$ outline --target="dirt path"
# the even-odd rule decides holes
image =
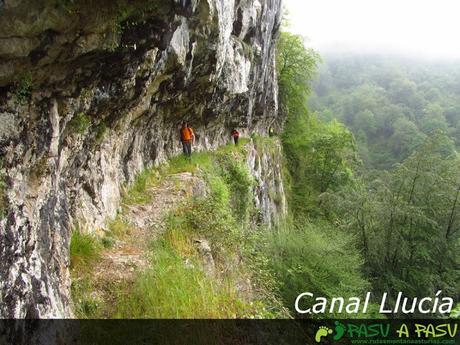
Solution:
[[[110,292],[114,286],[132,282],[136,272],[147,267],[149,263],[148,254],[148,245],[165,230],[164,218],[172,209],[176,207],[186,198],[190,196],[203,196],[206,192],[206,187],[203,181],[190,173],[180,173],[163,178],[159,185],[146,191],[152,198],[150,203],[143,205],[126,206],[122,218],[131,225],[131,230],[128,234],[117,239],[111,248],[104,249],[99,260],[93,270],[99,297],[106,301],[113,299]]]

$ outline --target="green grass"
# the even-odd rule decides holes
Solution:
[[[210,243],[213,250],[213,254],[217,259],[225,257],[226,252],[235,250],[243,235],[241,224],[237,223],[233,216],[231,208],[228,203],[223,202],[218,198],[227,198],[228,192],[224,190],[220,190],[221,194],[219,196],[213,195],[205,199],[199,199],[191,200],[175,210],[170,214],[167,220],[168,229],[179,229],[190,234],[191,236],[201,238],[206,238]]]
[[[232,141],[228,142],[227,144],[220,147],[216,150],[216,153],[229,154],[233,153],[242,154],[247,154],[245,145],[249,144],[252,140],[249,138],[241,138],[240,137],[238,146],[235,146]]]
[[[234,251],[225,253],[225,258],[214,253],[216,268],[215,272],[210,277],[205,274],[203,264],[194,243],[197,233],[191,223],[187,224],[188,217],[174,215],[169,219],[168,230],[161,239],[152,244],[152,267],[140,273],[133,284],[123,286],[113,293],[117,295],[117,302],[112,317],[119,318],[241,318],[249,317],[264,318],[280,317],[282,308],[272,298],[269,303],[263,300],[249,301],[243,296],[239,296],[237,289],[238,280],[248,275],[244,267],[233,266],[225,268],[225,273],[221,273],[224,269],[226,260],[234,260]],[[220,249],[236,248],[234,241]],[[210,243],[217,246],[216,238]],[[187,210],[186,213],[195,211]],[[219,226],[214,223],[214,227]]]
[[[74,231],[72,235],[70,247],[71,269],[72,282],[71,289],[72,299],[74,303],[74,309],[75,313],[78,318],[96,318],[107,317],[111,312],[111,304],[95,293],[99,289],[95,287],[97,283],[92,268],[94,264],[100,257],[103,248],[109,248],[113,246],[116,240],[130,235],[131,230],[131,226],[119,216],[108,223],[108,232],[106,232],[104,237],[100,238],[87,234],[83,234],[77,227]],[[112,286],[105,286],[104,289],[115,291]]]
[[[94,287],[94,278],[92,275],[92,265],[100,258],[100,254],[103,246],[101,242],[95,237],[91,235],[82,233],[78,227],[75,228],[72,234],[70,245],[71,276],[72,278],[71,291],[72,299],[74,303],[74,310],[77,317],[82,318],[94,318],[98,316],[97,312],[102,301],[93,295]]]
[[[186,172],[197,174],[211,175],[215,174],[215,169],[219,169],[219,164],[216,165],[216,162],[219,158],[225,160],[239,160],[241,164],[247,154],[245,145],[249,143],[251,139],[242,138],[238,147],[236,147],[231,143],[221,147],[214,152],[206,151],[193,153],[190,160],[181,154],[171,158],[168,162],[156,168],[147,169],[137,175],[133,183],[124,189],[122,203],[128,205],[145,204],[151,201],[152,195],[148,194],[148,189],[154,187],[159,184],[163,177]]]
[[[244,159],[228,159],[227,155],[222,155],[219,160],[219,164],[221,168],[221,175],[225,181],[229,188],[231,196],[231,204],[234,215],[237,221],[242,224],[248,224],[249,218],[252,208],[252,188],[254,184],[254,179],[250,174]]]
[[[122,201],[123,204],[132,205],[148,204],[151,201],[153,196],[149,192],[148,194],[148,189],[156,186],[160,182],[160,177],[157,171],[153,169],[148,169],[137,175],[133,183],[127,188],[125,190],[123,194]]]
[[[152,199],[153,195],[148,192],[148,190],[158,185],[164,177],[185,172],[198,173],[198,170],[204,171],[210,169],[212,165],[212,155],[208,152],[201,152],[197,153],[194,153],[192,159],[188,159],[182,155],[179,155],[174,157],[166,163],[157,168],[147,169],[137,175],[133,183],[126,188],[123,193],[122,203],[128,205],[140,205],[149,203]]]
[[[71,289],[72,299],[74,303],[74,312],[78,318],[86,319],[99,318],[101,315],[100,311],[101,311],[104,301],[93,294],[93,292],[95,289],[93,285],[93,281],[89,275],[85,274],[84,275],[74,276],[72,278],[72,282]]]
[[[125,238],[131,234],[132,230],[132,225],[131,225],[119,215],[114,219],[109,221],[107,225],[108,230],[100,240],[101,243],[104,248],[112,248],[115,243],[116,239],[121,239]]]
[[[279,138],[275,136],[271,137],[266,137],[255,135],[253,135],[252,138],[255,146],[258,150],[262,149],[267,150],[268,153],[272,154],[276,153],[277,149],[279,146]]]
[[[84,269],[99,258],[100,254],[102,248],[99,240],[95,237],[91,235],[82,233],[78,228],[73,231],[71,239],[70,248],[71,268],[75,269],[79,268]]]
[[[167,164],[160,167],[160,172],[164,175],[168,175],[186,172],[211,171],[215,168],[214,164],[217,157],[226,156],[227,160],[232,154],[239,155],[240,160],[246,153],[245,145],[249,143],[251,139],[241,138],[238,146],[235,146],[232,142],[220,147],[215,151],[207,151],[193,152],[190,160],[181,154],[170,159]]]
[[[132,229],[131,230],[131,225],[126,222],[121,216],[117,216],[114,220],[111,220],[108,224],[108,226],[109,232],[105,235],[117,238],[121,238],[130,234]]]
[[[207,277],[203,270],[195,248],[193,244],[193,240],[181,231],[176,229],[168,232],[152,249],[154,256],[152,264],[153,268],[139,274],[133,286],[126,290],[119,292],[120,296],[115,317],[124,318],[223,318],[243,316],[247,309],[246,303],[239,299],[233,282],[223,281]]]
[[[209,169],[212,165],[212,154],[209,152],[193,152],[191,159],[186,158],[185,156],[181,155],[174,157],[166,164],[159,168],[162,175],[168,175],[186,172],[190,172],[192,173],[197,172],[198,169],[205,170]]]

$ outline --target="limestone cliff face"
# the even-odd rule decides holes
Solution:
[[[120,186],[131,181],[138,172],[165,159],[179,151],[178,127],[183,120],[188,120],[196,132],[199,148],[213,148],[227,140],[232,126],[263,134],[270,125],[277,122],[277,89],[274,60],[274,43],[280,23],[280,0],[159,0],[155,1],[63,0],[0,0],[0,233],[0,317],[68,317],[72,315],[69,305],[68,249],[72,226],[77,219],[89,229],[104,228],[106,219],[116,215],[120,198]],[[260,197],[260,203],[267,203],[266,197]]]
[[[259,222],[270,227],[279,225],[288,212],[288,208],[283,178],[283,156],[281,143],[277,140],[275,140],[267,145],[260,143],[255,143],[250,152],[247,159],[248,167],[251,174],[255,179],[254,194],[254,204],[259,213]]]

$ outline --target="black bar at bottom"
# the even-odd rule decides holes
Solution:
[[[233,345],[246,344],[306,345],[325,344],[397,344],[456,345],[460,344],[458,319],[409,320],[370,320],[343,319],[299,320],[35,320],[0,320],[0,344],[52,345],[56,344],[71,345],[91,345],[108,344],[113,345],[178,344],[229,344]]]

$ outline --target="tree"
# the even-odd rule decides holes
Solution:
[[[329,199],[329,207],[335,210],[338,224],[345,230],[355,233],[364,254],[366,275],[372,279],[374,292],[378,295],[388,291],[393,296],[401,290],[407,297],[431,296],[441,289],[448,296],[458,296],[458,286],[460,279],[460,162],[457,154],[448,154],[445,149],[446,143],[451,140],[439,132],[427,138],[417,151],[390,172],[382,172],[370,177],[368,182],[342,191]]]
[[[399,118],[393,125],[394,132],[390,139],[391,146],[393,154],[401,161],[406,158],[423,142],[425,135],[419,131],[417,126],[413,122],[406,118]]]
[[[322,296],[329,298],[340,296],[346,298],[359,296],[369,289],[369,284],[361,273],[363,261],[359,252],[356,248],[354,238],[352,234],[344,232],[337,233],[332,225],[325,223],[310,223],[305,221],[295,227],[291,227],[278,232],[269,234],[270,244],[266,251],[271,259],[272,266],[280,283],[280,294],[286,305],[292,307],[296,298],[300,293],[305,292],[306,287],[316,296]]]
[[[423,111],[423,116],[420,121],[420,128],[425,134],[429,134],[436,130],[441,130],[445,132],[447,131],[449,125],[443,113],[444,112],[443,107],[438,104],[428,104],[426,108]]]
[[[310,85],[319,57],[314,51],[305,47],[301,37],[287,33],[282,33],[278,45],[278,66],[280,93],[280,105],[287,118],[282,137],[283,147],[291,179],[290,207],[295,226],[288,223],[273,233],[273,237],[267,249],[274,269],[280,282],[280,293],[287,305],[292,306],[297,295],[303,291],[306,283],[310,290],[322,296],[355,296],[360,294],[367,288],[368,283],[361,273],[362,258],[357,248],[353,246],[353,237],[346,233],[337,234],[332,224],[308,219],[319,215],[321,208],[319,204],[321,194],[329,190],[334,190],[348,183],[352,176],[352,167],[356,160],[354,137],[347,128],[335,120],[325,123],[308,113],[307,100],[310,90]],[[329,109],[329,118],[333,116]]]
[[[353,127],[356,132],[363,131],[368,136],[373,136],[375,133],[377,128],[376,123],[375,116],[371,111],[366,109],[366,110],[361,111],[356,114],[353,120]]]
[[[400,78],[393,81],[390,85],[390,94],[392,99],[395,103],[399,103],[408,105],[408,106],[416,104],[416,100],[417,86],[414,82],[404,78]]]
[[[280,102],[282,111],[289,117],[298,116],[307,112],[307,97],[310,91],[310,83],[315,74],[317,65],[320,59],[318,54],[312,49],[306,48],[303,40],[301,36],[286,32],[281,32],[277,45],[277,61],[278,80],[280,92]]]

